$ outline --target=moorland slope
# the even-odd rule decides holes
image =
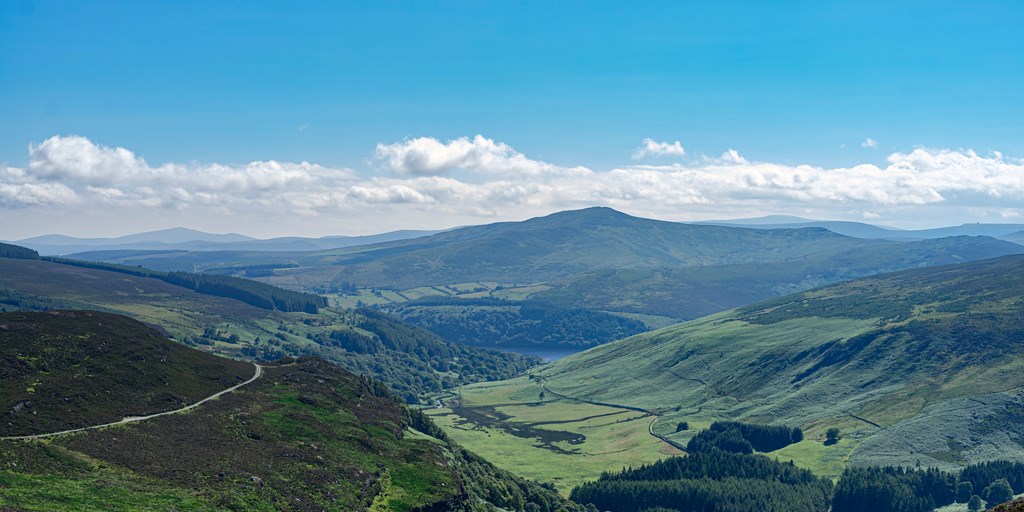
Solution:
[[[347,372],[318,358],[309,357],[268,363],[262,375],[252,383],[188,411],[139,422],[36,440],[0,440],[0,509],[26,511],[75,510],[334,510],[484,510],[496,507],[553,511],[578,509],[552,491],[499,470],[452,443],[423,416],[402,406],[381,384]],[[252,366],[222,359],[177,344],[130,319],[98,312],[7,313],[3,321],[16,336],[3,339],[5,348],[19,357],[0,361],[0,372],[8,373],[25,360],[47,365],[33,394],[61,396],[85,368],[96,383],[120,383],[110,391],[127,404],[146,404],[153,392],[150,382],[155,376],[165,394],[185,396],[213,376],[230,383],[237,378],[235,365]],[[86,400],[62,412],[68,425],[100,420],[114,407],[109,402]],[[89,358],[85,365],[66,364],[52,352],[68,342]],[[163,379],[154,365],[176,368],[175,377]],[[28,433],[45,433],[53,424],[26,425]],[[203,361],[190,376],[183,361]],[[53,342],[55,331],[70,341]],[[62,407],[41,402],[36,409]],[[221,376],[211,364],[221,364]]]

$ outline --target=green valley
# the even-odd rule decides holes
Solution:
[[[1024,256],[1011,256],[978,262],[899,272],[825,287],[733,310],[603,345],[530,371],[529,377],[465,388],[463,396],[472,405],[489,403],[475,398],[476,389],[487,389],[489,395],[519,399],[498,409],[506,415],[489,426],[469,415],[439,419],[452,435],[500,465],[518,468],[516,460],[536,461],[535,470],[546,473],[585,471],[585,457],[554,457],[542,446],[521,446],[513,459],[493,443],[456,430],[480,425],[496,433],[534,422],[526,406],[545,390],[547,414],[567,418],[585,402],[657,413],[652,432],[681,447],[699,430],[720,419],[804,428],[806,439],[769,454],[835,479],[847,466],[890,465],[935,467],[953,470],[975,462],[1021,456],[1023,398],[1020,393],[1024,315]],[[839,442],[824,443],[826,430],[839,428]],[[580,427],[562,429],[582,434]],[[596,471],[580,477],[597,478]]]

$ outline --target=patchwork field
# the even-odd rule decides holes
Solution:
[[[543,391],[538,383],[525,377],[494,383],[482,383],[460,388],[459,394],[445,397],[443,407],[425,411],[454,440],[500,467],[537,481],[553,483],[563,495],[580,483],[597,478],[601,472],[649,463],[681,452],[650,435],[647,429],[656,416],[633,410],[595,405],[557,398]]]

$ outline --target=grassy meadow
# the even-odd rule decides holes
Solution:
[[[498,466],[527,478],[553,483],[563,495],[580,483],[597,478],[601,472],[652,462],[681,452],[649,434],[648,429],[655,416],[632,410],[601,406],[560,399],[549,395],[541,396],[542,389],[538,383],[525,377],[494,383],[480,383],[460,388],[458,394],[445,397],[445,407],[424,410],[452,439]]]

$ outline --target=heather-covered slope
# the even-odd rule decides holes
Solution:
[[[133,423],[33,440],[0,440],[0,509],[21,511],[80,510],[307,510],[311,511],[406,510],[486,510],[496,507],[553,511],[578,509],[552,491],[499,470],[450,442],[419,413],[406,409],[379,383],[352,374],[313,357],[267,363],[258,379],[187,411]],[[0,359],[0,372],[9,375],[26,360],[37,366],[36,396],[67,395],[66,382],[80,383],[86,396],[72,395],[71,407],[61,411],[64,423],[30,424],[27,433],[42,434],[50,429],[105,421],[118,404],[89,398],[107,385],[110,397],[134,412],[133,404],[148,404],[154,385],[169,395],[188,395],[197,383],[220,379],[227,385],[237,381],[237,366],[251,371],[252,365],[226,360],[175,344],[137,322],[113,315],[81,311],[72,313],[5,314],[4,325],[18,336],[3,339],[5,351],[18,357]],[[69,364],[54,353],[56,348],[83,357],[83,364]],[[39,402],[40,412],[53,408],[49,402]],[[175,369],[170,375],[155,368],[162,365]],[[193,373],[186,361],[196,362]],[[90,382],[79,381],[85,372]],[[27,407],[18,414],[33,414]]]

